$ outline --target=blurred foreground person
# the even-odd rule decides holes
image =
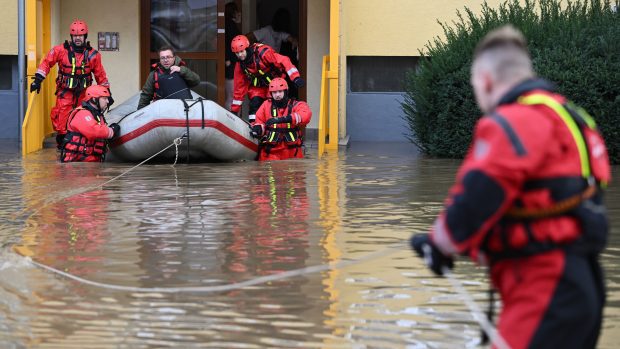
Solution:
[[[511,26],[504,26],[487,34],[477,46],[471,71],[471,81],[479,107],[486,114],[476,124],[472,145],[457,175],[457,182],[451,189],[443,211],[437,219],[430,234],[415,234],[411,241],[413,248],[436,274],[441,275],[453,266],[453,255],[468,254],[474,261],[489,266],[492,285],[499,291],[503,305],[498,324],[499,333],[511,348],[595,348],[600,331],[605,300],[605,285],[599,257],[607,242],[608,226],[605,209],[602,202],[604,190],[611,178],[606,147],[592,117],[583,110],[557,93],[549,82],[536,78],[523,35]]]

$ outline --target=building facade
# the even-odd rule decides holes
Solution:
[[[299,39],[299,50],[294,54],[298,67],[307,84],[298,94],[301,99],[307,100],[315,115],[308,127],[309,134],[316,136],[320,104],[323,57],[329,55],[337,60],[330,70],[330,76],[337,78],[337,106],[338,138],[356,141],[406,141],[404,134],[408,132],[400,105],[404,95],[404,77],[406,70],[415,69],[420,53],[428,42],[443,35],[439,22],[449,23],[457,18],[457,11],[467,7],[478,13],[483,0],[452,1],[392,0],[199,0],[109,0],[105,3],[73,0],[25,0],[27,6],[35,6],[37,13],[37,47],[27,47],[28,62],[27,73],[32,73],[49,47],[69,39],[68,26],[77,17],[90,25],[88,39],[95,48],[102,47],[101,53],[115,99],[120,102],[138,93],[148,74],[150,66],[157,58],[157,47],[170,44],[202,79],[194,91],[223,105],[225,96],[224,87],[224,9],[227,2],[235,1],[242,12],[241,33],[248,33],[269,23],[274,13],[284,7],[290,14],[290,32]],[[17,6],[15,0],[0,0],[4,10],[11,12],[0,25],[0,120],[5,125],[0,132],[0,138],[18,138],[19,117],[17,113]],[[501,1],[488,0],[488,6],[497,6]],[[38,117],[48,118],[48,111],[43,111]],[[44,26],[45,16],[49,17],[49,28]],[[51,77],[45,83],[54,84]],[[26,30],[34,30],[31,24]]]

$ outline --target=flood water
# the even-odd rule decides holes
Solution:
[[[1,147],[0,206],[0,348],[471,348],[478,347],[480,329],[462,300],[446,279],[433,277],[404,244],[413,232],[428,230],[453,180],[459,161],[422,158],[409,144],[380,143],[352,144],[348,150],[318,158],[312,148],[308,159],[265,163],[171,164],[148,164],[132,169],[135,164],[58,164],[53,150],[47,149],[21,158],[16,147]],[[612,225],[611,242],[602,259],[607,272],[608,302],[599,348],[616,348],[620,342],[620,277],[617,272],[620,256],[620,190],[613,183],[607,197]],[[460,259],[454,272],[481,307],[486,308],[487,281],[484,270]],[[250,286],[215,288],[313,266],[292,276]],[[19,254],[27,256],[42,266],[34,265]]]

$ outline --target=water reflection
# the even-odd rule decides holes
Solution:
[[[440,209],[446,191],[453,180],[458,161],[422,159],[404,145],[356,144],[347,151],[317,159],[260,163],[170,165],[160,164],[143,166],[101,188],[96,186],[131,168],[129,164],[56,164],[53,151],[46,150],[24,158],[3,154],[5,169],[0,179],[2,192],[0,240],[5,248],[0,254],[0,347],[174,347],[255,348],[276,347],[353,348],[357,347],[408,348],[440,347],[445,348],[476,347],[480,332],[467,308],[446,280],[432,277],[420,261],[404,248],[346,267],[218,293],[194,293],[124,292],[82,284],[34,267],[12,253],[10,246],[46,265],[101,283],[142,287],[186,287],[224,285],[291,270],[343,260],[357,260],[408,238],[413,231],[427,229]],[[620,338],[615,328],[620,324],[620,281],[616,273],[620,250],[615,223],[610,245],[602,260],[607,270],[609,290],[601,348],[613,348]],[[487,283],[484,270],[462,260],[456,269],[467,290],[481,303],[485,302]],[[613,224],[620,218],[620,192],[612,186],[608,199]]]

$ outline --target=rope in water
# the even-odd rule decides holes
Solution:
[[[38,262],[20,253],[13,247],[13,251],[34,265],[50,272],[87,285],[119,291],[157,293],[180,293],[184,292],[205,293],[223,292],[236,290],[256,285],[277,281],[292,277],[342,268],[361,263],[368,260],[386,256],[398,251],[395,247],[403,246],[405,243],[397,243],[382,250],[370,253],[360,258],[352,260],[346,260],[303,268],[260,277],[236,283],[211,286],[179,287],[156,287],[152,288],[125,286],[102,283],[85,279]],[[471,296],[449,269],[444,267],[443,272],[469,309],[474,319],[489,337],[494,345],[501,349],[510,349],[510,347],[485,316]],[[32,212],[29,216],[36,214],[42,208],[72,196],[77,195],[100,188],[127,174],[175,145],[175,158],[172,168],[176,165],[178,158],[178,147],[187,134],[174,139],[172,143],[138,164],[103,183],[74,192],[46,203]],[[20,216],[26,211],[22,211],[16,216]]]
[[[500,349],[510,349],[510,347],[493,325],[489,321],[467,290],[464,288],[462,284],[447,267],[443,267],[442,270],[443,274],[449,281],[469,309],[474,319],[481,327],[491,341],[493,345]]]
[[[178,147],[187,136],[186,134],[173,140],[173,142],[148,158],[118,175],[102,183],[75,191],[70,191],[63,195],[59,195],[54,199],[46,202],[41,206],[31,211],[28,217],[32,216],[39,212],[42,208],[66,199],[72,196],[82,194],[97,189],[101,188],[134,170],[140,166],[154,158],[173,146],[175,146],[175,160],[172,166],[176,165],[178,158]],[[13,219],[17,219],[32,209],[23,209],[13,215]]]
[[[225,292],[244,288],[250,286],[267,283],[297,276],[341,268],[361,263],[365,261],[389,255],[400,250],[395,250],[395,247],[403,246],[403,243],[397,243],[379,251],[374,252],[353,260],[343,260],[326,264],[312,266],[260,277],[236,283],[220,285],[210,286],[178,287],[157,287],[151,288],[116,285],[97,282],[85,279],[38,262],[20,254],[15,248],[13,251],[23,257],[36,266],[51,272],[84,284],[107,289],[132,292],[159,293],[184,293],[188,292],[201,293]]]
[[[26,259],[35,266],[53,273],[84,284],[96,287],[119,291],[150,293],[211,293],[232,291],[252,286],[278,281],[289,278],[330,270],[340,269],[374,259],[387,256],[401,250],[397,247],[402,247],[406,243],[395,243],[382,250],[367,254],[357,259],[349,260],[343,260],[326,264],[312,266],[260,277],[240,282],[229,284],[210,286],[176,287],[135,287],[102,283],[85,279],[38,262],[21,254],[15,248],[13,251]],[[449,269],[444,268],[443,273],[469,309],[474,319],[488,336],[496,347],[500,349],[510,349],[510,347],[489,321],[465,288]]]

